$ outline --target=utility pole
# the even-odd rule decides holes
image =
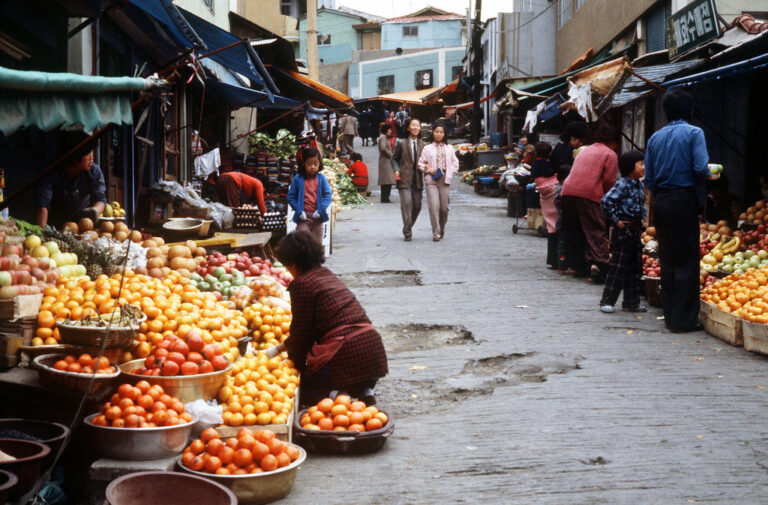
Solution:
[[[317,43],[317,0],[307,0],[307,63],[309,78],[317,81],[319,79]]]
[[[481,84],[482,73],[481,18],[482,0],[475,0],[475,12],[474,21],[472,25],[472,73],[474,78],[473,89],[473,108],[471,126],[472,143],[475,144],[479,143],[481,132],[481,110],[480,105],[482,85]]]

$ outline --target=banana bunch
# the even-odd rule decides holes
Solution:
[[[739,237],[733,237],[730,241],[723,243],[724,242],[719,243],[715,248],[720,247],[720,249],[724,255],[731,254],[738,252],[741,244]]]

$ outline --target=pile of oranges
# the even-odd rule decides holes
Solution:
[[[299,383],[298,372],[290,360],[283,361],[279,356],[269,359],[263,351],[256,354],[247,353],[234,364],[226,383],[219,391],[218,398],[223,407],[223,423],[228,426],[286,424],[290,412],[293,406],[293,399]]]
[[[173,270],[162,280],[127,271],[119,300],[120,275],[109,277],[102,275],[93,280],[86,277],[77,279],[59,278],[57,285],[45,289],[43,302],[38,317],[38,329],[32,345],[56,345],[60,338],[55,323],[64,319],[79,320],[88,312],[94,310],[102,314],[110,313],[118,302],[139,306],[147,317],[136,336],[137,343],[132,352],[127,352],[121,357],[121,362],[147,357],[151,351],[166,335],[174,334],[183,339],[193,328],[198,331],[206,344],[217,342],[221,347],[222,353],[232,362],[238,357],[237,339],[248,334],[247,321],[242,312],[230,309],[227,304],[218,302],[212,293],[205,293],[190,285],[190,281]]]
[[[193,441],[185,450],[182,456],[182,464],[191,470],[221,475],[242,475],[269,472],[289,465],[299,457],[300,453],[296,447],[286,442],[279,440],[271,430],[252,431],[246,428],[240,429],[236,437],[229,438],[225,441],[221,440],[217,431],[212,428],[207,428],[201,433],[201,438]]]
[[[265,349],[281,343],[288,337],[292,318],[290,305],[289,301],[279,298],[268,296],[262,296],[254,303],[244,308],[243,315],[249,327],[253,332],[253,343],[260,349]]]
[[[122,384],[108,402],[102,405],[100,413],[91,420],[92,424],[99,426],[106,426],[122,428],[144,428],[179,425],[194,421],[193,416],[185,411],[183,403],[176,398],[166,394],[160,385],[150,385],[148,381],[141,380],[134,386],[130,384]]]
[[[57,370],[78,373],[93,374],[95,370],[95,374],[114,374],[117,370],[115,366],[110,365],[109,359],[103,356],[99,359],[93,357],[89,354],[85,353],[76,358],[74,355],[68,355],[62,359],[55,362],[54,367]]]
[[[304,429],[313,430],[342,431],[353,431],[362,432],[378,430],[385,426],[389,420],[387,415],[379,410],[374,406],[368,406],[362,401],[352,401],[348,395],[339,395],[335,399],[325,398],[310,408],[300,419],[300,424]]]
[[[720,309],[734,314],[755,323],[768,324],[768,266],[757,269],[751,269],[740,275],[732,274],[703,289],[700,296],[702,300],[715,305]]]

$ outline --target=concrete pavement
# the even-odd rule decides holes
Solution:
[[[505,215],[504,200],[475,195],[468,186],[455,181],[445,240],[433,244],[425,200],[410,243],[402,241],[399,203],[379,204],[376,191],[370,207],[341,211],[334,235],[334,252],[326,264],[349,284],[384,337],[391,372],[377,386],[378,405],[396,420],[396,431],[379,453],[363,456],[336,457],[311,455],[299,471],[292,493],[281,504],[432,504],[465,503],[516,504],[602,504],[677,503],[768,504],[768,428],[765,422],[768,398],[768,360],[715,339],[704,333],[672,334],[665,331],[658,308],[639,316],[627,313],[599,313],[600,288],[581,280],[561,277],[544,265],[546,241],[527,231],[512,235],[513,220]],[[361,148],[375,187],[376,148]]]

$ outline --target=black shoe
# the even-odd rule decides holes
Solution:
[[[364,402],[367,406],[371,406],[376,405],[376,399],[374,395],[374,391],[370,388],[366,388],[359,397],[358,400]]]
[[[685,328],[670,328],[671,333],[686,333],[699,331],[703,330],[703,326],[699,324],[695,325],[696,326]]]
[[[388,200],[381,200],[380,204],[381,203],[391,203],[391,200],[387,199]]]
[[[622,307],[622,310],[628,312],[643,313],[648,311],[647,307],[642,305],[639,305],[635,307]]]

